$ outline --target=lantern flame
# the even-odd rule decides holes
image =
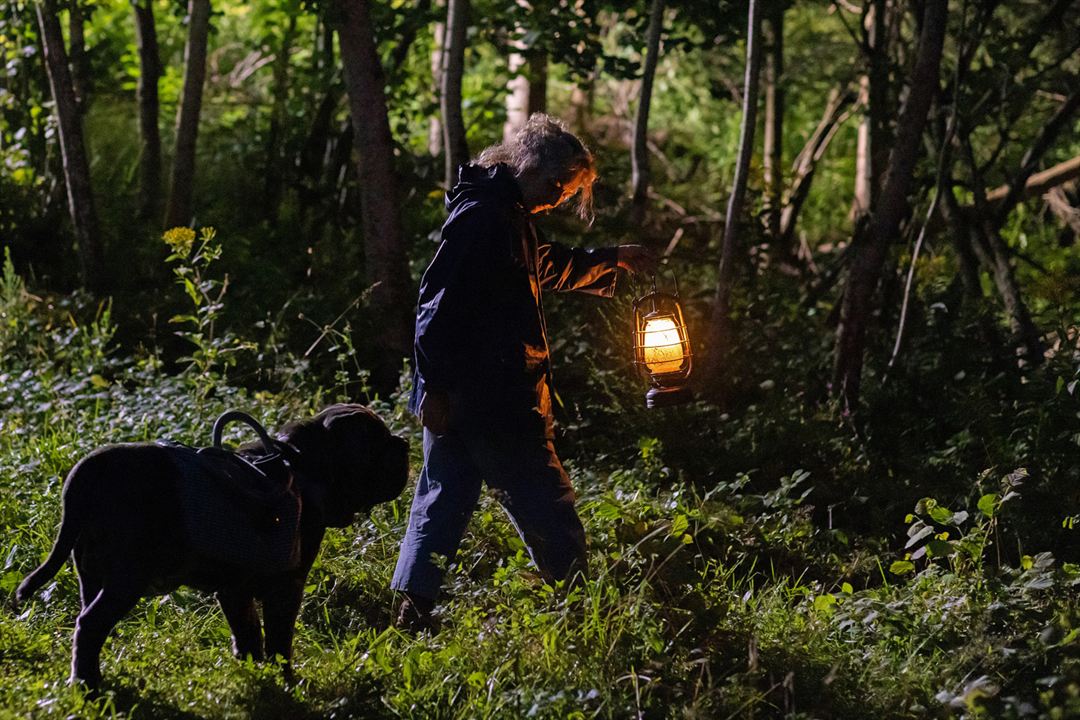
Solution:
[[[672,315],[645,319],[645,325],[642,331],[643,339],[642,346],[644,353],[643,359],[646,368],[650,373],[657,374],[673,373],[681,370],[684,362],[683,342],[678,328]]]

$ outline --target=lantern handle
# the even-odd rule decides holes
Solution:
[[[657,309],[656,300],[659,296],[667,296],[677,301],[681,300],[677,276],[672,270],[671,275],[674,287],[674,294],[662,293],[658,290],[658,283],[659,271],[655,271],[651,273],[651,292],[641,297],[635,299],[633,303],[636,308],[643,300],[650,300],[654,313]]]
[[[674,296],[677,298],[681,298],[681,293],[680,295],[677,276],[673,270],[669,270],[674,286]],[[657,294],[657,278],[661,271],[657,270],[652,273],[652,292]]]

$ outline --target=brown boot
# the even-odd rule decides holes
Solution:
[[[426,631],[438,632],[432,613],[435,603],[432,599],[406,592],[398,614],[395,625],[398,629],[412,633],[418,633]]]

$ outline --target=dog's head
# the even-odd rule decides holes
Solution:
[[[326,408],[312,418],[286,426],[279,434],[279,438],[293,446],[300,453],[301,471],[306,482],[319,485],[318,492],[309,492],[305,502],[316,502],[328,526],[342,527],[352,523],[356,513],[369,511],[376,504],[394,499],[402,492],[408,477],[408,442],[402,438],[392,435],[380,418],[368,408],[358,404],[337,404]]]

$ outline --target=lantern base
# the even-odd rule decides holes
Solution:
[[[685,386],[677,387],[654,387],[650,388],[646,394],[646,405],[649,409],[672,406],[685,403],[693,400],[693,394],[689,387]]]

